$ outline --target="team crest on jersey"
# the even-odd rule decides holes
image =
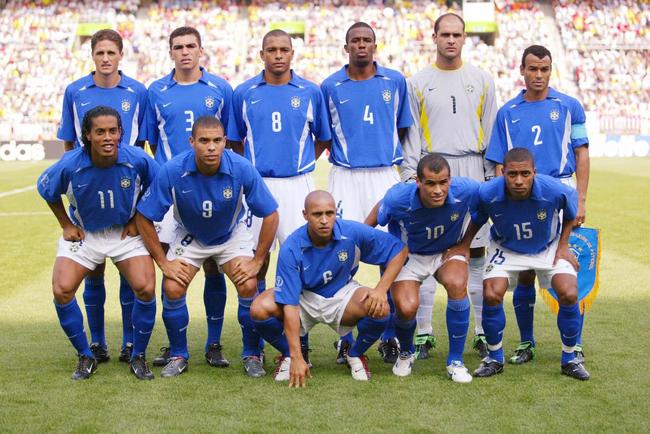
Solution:
[[[180,247],[176,247],[174,252],[176,256],[182,256],[184,252],[184,250],[183,248],[179,246]]]
[[[281,276],[276,276],[275,285],[277,287],[282,287],[284,282]]]
[[[552,121],[556,121],[559,120],[560,116],[560,114],[558,110],[552,110],[550,113],[550,118]]]
[[[492,264],[488,264],[486,268],[485,269],[485,273],[489,273],[494,267]]]
[[[392,95],[390,90],[384,90],[382,93],[383,100],[388,103],[389,102],[391,101]]]
[[[212,109],[215,105],[215,101],[214,97],[210,96],[206,96],[205,101],[205,105],[208,109]]]
[[[337,253],[338,260],[341,262],[345,262],[348,258],[348,254],[347,251],[343,250],[342,250]]]
[[[541,221],[545,221],[547,217],[547,213],[546,210],[542,209],[537,212],[537,219]]]
[[[459,213],[455,212],[452,214],[451,214],[450,218],[452,222],[454,222],[458,220],[460,216]]]
[[[474,86],[470,84],[466,86],[466,89],[468,93],[473,93],[474,91]]]
[[[127,189],[130,188],[131,184],[131,180],[130,178],[125,176],[121,178],[120,185],[123,189]]]
[[[233,191],[231,187],[225,187],[223,190],[223,197],[228,200],[232,198],[233,196]]]
[[[291,106],[293,109],[297,109],[300,107],[301,103],[301,101],[299,97],[295,96],[291,98]]]
[[[122,111],[127,112],[129,112],[131,107],[131,102],[128,100],[123,100],[121,103],[121,107]]]

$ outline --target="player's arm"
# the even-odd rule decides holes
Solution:
[[[408,80],[408,101],[411,113],[415,118],[415,122],[408,128],[404,137],[400,139],[403,151],[403,161],[400,167],[400,177],[402,181],[408,180],[415,175],[417,166],[423,149],[422,128],[419,120],[420,116],[420,110],[423,110],[420,103],[421,94],[412,82]]]
[[[555,256],[553,265],[556,265],[559,260],[563,259],[569,262],[577,272],[578,271],[579,265],[575,256],[569,249],[569,238],[572,230],[575,225],[575,219],[573,220],[564,220],[562,230],[558,244]]]
[[[382,202],[380,200],[372,209],[364,221],[364,225],[365,224],[372,227],[376,227],[378,223],[378,214],[379,206],[380,208]]]
[[[408,249],[405,245],[385,266],[384,272],[379,281],[375,287],[375,290],[380,290],[385,293],[387,293],[395,279],[399,273],[408,256]]]
[[[578,226],[584,224],[586,217],[586,200],[589,180],[590,164],[589,154],[587,145],[574,148],[576,164],[576,180],[578,196],[578,208],[575,222]]]
[[[60,199],[53,202],[46,202],[53,213],[63,231],[62,237],[67,241],[80,241],[84,239],[85,235],[83,229],[75,225],[70,219],[65,210],[62,200]]]
[[[504,165],[502,164],[496,164],[495,169],[496,172],[496,176],[503,176],[504,172]]]
[[[254,256],[251,260],[238,262],[233,268],[233,283],[237,285],[243,284],[247,280],[256,276],[259,272],[263,264],[272,244],[275,239],[275,236],[279,222],[279,216],[277,211],[274,211],[263,218],[259,236],[258,244],[256,248]]]
[[[284,332],[288,343],[291,360],[289,387],[305,387],[308,378],[312,377],[308,366],[302,355],[300,339],[300,306],[290,305],[283,305],[284,327]]]
[[[156,230],[152,221],[138,211],[135,216],[135,222],[139,233],[145,246],[156,263],[161,270],[164,276],[175,281],[184,286],[188,286],[191,280],[189,273],[189,265],[180,260],[169,261],[166,256],[165,252],[159,239]]]

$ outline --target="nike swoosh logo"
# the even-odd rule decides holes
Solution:
[[[467,335],[463,335],[457,336],[452,334],[452,338],[455,339],[459,339],[467,337],[465,336]]]
[[[428,88],[428,91],[433,91],[437,88],[435,87],[431,87],[433,88]]]
[[[147,335],[152,333],[152,331],[147,332],[140,330],[139,329],[139,334],[143,335]]]
[[[253,105],[261,101],[261,99],[257,99],[259,100],[251,100],[251,105]]]
[[[520,119],[514,119],[510,122],[512,122],[512,124],[514,124],[520,121]]]
[[[499,217],[503,215],[503,213],[499,213],[501,214],[495,214],[494,217]]]
[[[83,107],[91,103],[89,102],[82,102],[81,105]]]
[[[347,99],[343,100],[339,100],[339,102],[341,105],[347,103],[349,100],[350,102],[350,99]]]
[[[182,193],[185,194],[192,192],[191,188],[190,190],[182,190]]]
[[[303,266],[303,271],[307,271],[310,267],[311,266],[305,266],[304,268]]]
[[[171,105],[171,102],[167,102],[169,103],[165,103],[161,106],[164,108],[169,107],[167,106]]]
[[[78,188],[82,188],[87,186],[89,184],[79,184],[75,187]]]

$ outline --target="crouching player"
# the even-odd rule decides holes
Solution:
[[[281,352],[282,356],[275,375],[277,381],[289,380],[289,386],[302,387],[311,373],[302,355],[299,336],[306,334],[317,323],[327,324],[342,336],[348,333],[356,326],[359,335],[346,356],[354,380],[367,381],[370,377],[365,353],[381,335],[388,321],[389,309],[387,293],[407,257],[408,250],[399,240],[391,235],[356,222],[336,218],[336,205],[330,193],[318,190],[306,196],[303,214],[307,223],[290,235],[280,249],[276,274],[276,288],[261,294],[252,305],[251,314],[257,330],[263,338]],[[375,288],[364,287],[352,279],[358,269],[359,262],[385,266],[385,271]]]
[[[256,169],[244,158],[225,148],[226,141],[223,126],[219,120],[211,116],[203,116],[194,123],[190,139],[192,149],[178,155],[161,167],[159,174],[138,205],[136,223],[147,248],[165,276],[163,287],[164,295],[162,315],[170,342],[170,359],[161,372],[161,377],[176,377],[187,370],[189,356],[186,336],[189,316],[185,298],[188,286],[204,262],[211,257],[234,284],[239,294],[239,322],[242,327],[253,327],[250,318],[250,306],[256,293],[256,277],[274,239],[278,223],[277,204]],[[178,224],[174,240],[165,254],[152,221],[160,221],[173,203],[174,217]],[[254,255],[252,234],[240,220],[243,214],[243,196],[254,215],[263,219],[258,244]]]
[[[135,293],[136,299],[132,314],[134,333],[133,349],[129,364],[130,371],[139,379],[150,380],[153,376],[146,363],[145,353],[155,321],[156,305],[154,290],[155,278],[153,263],[137,231],[133,218],[138,197],[152,182],[157,171],[157,164],[140,148],[120,145],[123,131],[119,114],[113,108],[98,106],[88,111],[83,118],[82,131],[84,146],[67,152],[60,160],[41,175],[38,181],[38,191],[48,204],[63,230],[59,245],[52,278],[55,307],[61,326],[79,355],[79,362],[72,376],[73,380],[88,379],[98,366],[88,344],[81,311],[74,295],[84,278],[107,258],[111,258],[120,272],[124,276]],[[70,204],[68,217],[61,199],[61,194],[66,194]]]
[[[559,310],[557,321],[562,343],[561,373],[582,380],[589,380],[589,374],[583,366],[583,359],[575,357],[575,347],[580,328],[580,313],[577,301],[577,262],[568,245],[568,240],[577,212],[577,192],[553,177],[536,174],[532,154],[524,148],[514,148],[504,156],[504,175],[480,186],[478,202],[471,212],[472,221],[461,244],[465,250],[478,228],[490,218],[493,224],[483,283],[484,294],[483,324],[488,344],[489,354],[474,373],[475,377],[487,377],[503,372],[504,354],[502,346],[502,336],[506,322],[502,301],[510,281],[516,281],[519,271],[534,269],[543,287],[553,287],[558,294]]]
[[[475,199],[480,183],[468,178],[450,176],[450,168],[446,159],[439,154],[426,154],[418,163],[416,183],[400,183],[392,187],[375,207],[365,222],[371,226],[391,224],[400,228],[402,240],[408,240],[409,259],[395,280],[391,292],[395,307],[394,320],[396,336],[400,343],[400,354],[393,367],[393,373],[398,376],[410,376],[415,357],[415,349],[413,338],[416,326],[416,316],[419,304],[419,290],[422,283],[431,276],[444,286],[448,295],[446,317],[449,340],[449,351],[446,365],[449,378],[458,383],[469,383],[473,379],[463,362],[463,352],[469,325],[470,303],[467,294],[468,271],[466,257],[459,255],[442,258],[445,251],[459,242],[463,235],[463,228],[470,209],[470,202]]]

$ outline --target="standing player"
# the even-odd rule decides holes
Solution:
[[[147,112],[148,140],[154,151],[156,160],[162,164],[177,155],[189,149],[189,139],[195,119],[207,115],[220,119],[227,129],[232,93],[232,88],[225,80],[209,73],[198,64],[203,53],[200,33],[193,27],[180,27],[171,32],[169,39],[170,55],[175,67],[168,75],[152,83],[148,92],[149,103]],[[213,260],[207,260],[204,266],[205,275],[204,300],[208,330],[205,348],[205,358],[211,366],[226,367],[230,364],[222,355],[221,337],[226,299],[226,282]],[[167,244],[172,243],[175,224],[171,210],[161,223],[159,236],[162,243]],[[161,356],[153,360],[154,365],[163,366],[168,363],[169,347],[163,347]]]
[[[359,336],[346,356],[354,380],[367,381],[370,377],[365,352],[379,338],[387,323],[389,310],[387,295],[390,286],[402,267],[408,252],[407,248],[395,237],[356,222],[337,219],[334,199],[329,193],[318,190],[306,196],[303,214],[307,224],[296,230],[281,247],[278,259],[275,290],[262,293],[253,304],[251,314],[264,339],[276,347],[283,355],[275,376],[276,381],[289,380],[289,386],[302,387],[310,376],[308,365],[302,356],[299,335],[305,335],[316,323],[325,323],[341,335],[348,334],[356,325]],[[363,287],[353,279],[360,261],[385,266],[385,271],[375,288]]]
[[[408,260],[395,280],[391,291],[396,311],[392,316],[401,349],[399,357],[393,368],[393,373],[398,376],[409,376],[416,357],[413,337],[416,326],[416,315],[419,303],[419,287],[428,277],[433,277],[445,287],[448,297],[446,316],[449,341],[449,352],[447,360],[447,374],[454,382],[469,383],[473,379],[463,362],[463,351],[469,325],[470,303],[467,294],[467,262],[464,256],[455,256],[443,261],[442,256],[445,251],[459,242],[463,234],[463,227],[469,212],[470,206],[478,191],[478,182],[467,178],[451,177],[448,162],[439,154],[426,154],[418,163],[416,183],[397,183],[386,194],[366,220],[371,226],[393,223],[400,228],[402,239],[408,241],[409,255]]]
[[[141,192],[153,181],[158,166],[143,150],[120,144],[123,132],[119,112],[105,106],[98,106],[87,112],[82,121],[82,138],[84,146],[67,152],[57,163],[45,171],[38,180],[38,191],[48,204],[63,230],[53,271],[53,283],[54,303],[61,326],[79,355],[79,363],[71,378],[76,380],[89,378],[96,369],[98,363],[88,343],[83,325],[83,318],[75,297],[76,290],[83,279],[107,258],[111,258],[136,295],[132,316],[134,335],[132,353],[129,363],[130,370],[138,379],[149,380],[154,378],[146,363],[145,352],[155,322],[156,304],[154,291],[155,275],[152,261],[133,222],[136,203]],[[70,204],[68,217],[61,198],[65,193]]]
[[[435,65],[426,68],[409,79],[409,100],[413,116],[419,120],[409,131],[404,143],[404,159],[402,179],[408,179],[413,176],[418,162],[423,154],[433,152],[442,153],[449,163],[454,176],[467,177],[481,182],[494,175],[493,168],[486,166],[483,155],[489,139],[497,109],[494,82],[486,72],[470,64],[464,63],[461,56],[465,38],[465,23],[461,17],[452,13],[440,15],[434,24],[433,38],[437,51]],[[475,337],[472,345],[483,357],[488,353],[481,325],[482,305],[482,271],[485,260],[485,248],[487,244],[488,225],[480,231],[470,250],[468,289],[474,312]],[[420,351],[428,349],[432,330],[431,323],[435,286],[435,282],[426,282],[421,289],[421,303],[418,315],[418,335],[415,342],[420,344]]]
[[[532,153],[524,148],[514,148],[507,153],[503,160],[504,175],[481,185],[478,200],[472,211],[472,220],[465,236],[459,247],[450,250],[449,255],[467,252],[471,239],[488,218],[492,219],[491,242],[488,252],[489,262],[485,268],[484,281],[484,306],[483,325],[488,343],[489,353],[473,375],[479,377],[487,377],[503,372],[504,352],[502,346],[502,338],[506,323],[502,301],[510,281],[517,278],[518,272],[531,269],[535,270],[542,285],[552,285],[558,295],[559,309],[557,322],[562,342],[561,373],[580,380],[589,380],[589,374],[583,366],[583,359],[574,354],[580,327],[580,311],[577,299],[577,261],[568,246],[568,241],[577,213],[577,195],[576,190],[547,175],[536,175]]]
[[[115,30],[105,29],[95,33],[91,39],[91,51],[96,70],[66,86],[63,103],[61,123],[56,137],[64,141],[65,152],[83,146],[82,120],[87,112],[99,105],[107,106],[116,110],[120,116],[125,144],[143,147],[146,138],[145,117],[147,98],[146,88],[139,82],[127,76],[118,69],[123,56],[123,39]],[[91,333],[91,349],[98,363],[109,361],[104,326],[104,308],[106,293],[104,278],[105,264],[101,263],[89,273],[85,281],[85,286],[83,295],[89,328]],[[133,325],[131,321],[134,299],[134,295],[126,279],[120,273],[120,290],[119,294],[122,313],[123,338],[119,361],[129,362],[133,343]]]
[[[576,224],[581,226],[585,220],[586,202],[589,174],[588,140],[585,124],[586,117],[583,109],[578,101],[549,87],[552,65],[551,53],[543,46],[534,45],[524,49],[520,70],[527,88],[499,109],[495,126],[485,158],[497,164],[497,174],[502,175],[505,154],[512,148],[521,147],[528,149],[534,156],[538,173],[555,177],[565,184],[577,189],[578,201]],[[535,341],[533,333],[534,307],[536,299],[534,271],[521,272],[513,296],[513,302],[520,331],[521,343],[509,361],[515,364],[526,363],[535,357]],[[584,357],[579,336],[577,350],[579,356]]]
[[[281,244],[302,223],[300,212],[306,195],[314,189],[311,173],[315,167],[315,146],[314,137],[321,142],[328,142],[331,138],[327,115],[327,109],[318,86],[300,77],[291,70],[291,61],[294,53],[290,36],[282,30],[272,30],[264,36],[260,56],[264,63],[264,70],[257,76],[235,88],[229,125],[228,138],[238,150],[244,149],[243,155],[256,167],[279,205],[280,220],[276,237]],[[245,371],[263,370],[259,349],[254,353],[243,352]],[[256,240],[262,220],[248,212],[246,220]],[[258,291],[262,293],[265,289],[265,278],[268,266],[268,255],[258,277]],[[303,350],[308,354],[306,341]],[[250,348],[260,347],[254,344]]]
[[[333,164],[329,178],[329,190],[336,201],[337,213],[341,218],[363,222],[374,206],[391,186],[400,181],[394,166],[402,163],[401,140],[413,122],[407,100],[406,80],[400,72],[380,66],[374,60],[374,54],[377,47],[375,33],[369,25],[363,22],[357,22],[347,29],[344,48],[348,55],[349,63],[326,79],[321,86],[328,107],[333,139],[331,147],[330,160]],[[340,343],[340,355],[350,343],[351,336],[347,336],[345,341]]]
[[[163,317],[170,342],[170,360],[160,374],[164,377],[175,377],[187,370],[189,356],[186,337],[189,318],[185,297],[190,282],[206,260],[213,259],[235,285],[239,295],[239,324],[252,327],[250,316],[250,306],[256,293],[256,277],[274,238],[278,223],[277,204],[258,173],[248,161],[231,151],[225,149],[226,139],[221,121],[211,116],[203,116],[194,123],[190,141],[192,149],[175,157],[162,167],[155,181],[139,203],[136,221],[146,246],[166,278],[163,282]],[[160,220],[173,204],[177,223],[174,239],[165,253],[152,222]],[[251,233],[240,219],[243,214],[242,201],[244,194],[253,214],[263,219],[257,248],[253,243]]]

